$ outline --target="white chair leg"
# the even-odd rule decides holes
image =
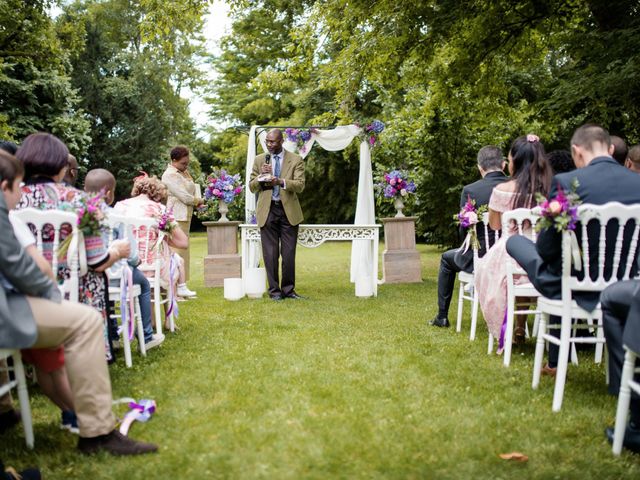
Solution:
[[[553,412],[560,412],[562,404],[567,371],[571,332],[571,318],[561,318],[561,320],[559,354],[556,375],[552,408]]]
[[[489,331],[488,335],[488,339],[487,354],[490,355],[493,351],[494,342],[494,338],[493,336]]]
[[[456,332],[460,332],[461,330],[463,310],[464,292],[464,283],[459,281],[458,307],[457,312]]]
[[[546,332],[546,325],[548,321],[548,315],[543,313],[540,316],[534,361],[532,385],[532,389],[537,389],[540,382],[541,371],[545,348],[545,342],[544,335]]]
[[[602,363],[603,354],[604,346],[604,330],[600,323],[600,328],[596,328],[596,338],[602,342],[597,343],[596,346],[594,358],[595,363],[598,364]]]
[[[533,324],[531,336],[533,337],[537,337],[539,332],[540,315],[542,315],[540,313],[536,313],[534,317],[534,324]]]
[[[163,326],[162,327],[163,319],[161,304],[160,286],[158,284],[154,284],[153,293],[154,313],[155,315],[156,333],[161,335]]]
[[[471,323],[470,336],[470,341],[475,340],[476,334],[477,324],[479,305],[479,300],[476,292],[474,288],[473,292],[472,313]]]
[[[144,334],[144,329],[141,316],[139,297],[136,297],[134,301],[135,314],[136,318],[136,323],[137,335],[140,353],[144,356],[146,356],[146,350]]]
[[[120,314],[122,330],[122,337],[125,360],[125,365],[129,368],[131,368],[132,364],[131,348],[130,343],[129,332],[132,319],[130,317],[129,312],[126,305],[120,304]]]
[[[21,417],[23,425],[27,447],[33,450],[34,446],[34,437],[31,412],[25,374],[24,367],[21,358],[20,352],[18,351],[13,355],[14,363],[14,371],[17,382],[17,389],[21,413]]]
[[[617,406],[613,444],[612,450],[614,455],[620,455],[623,445],[631,394],[629,386],[629,382],[633,377],[635,365],[635,360],[636,356],[631,351],[627,351],[625,355],[621,377],[621,382]]]

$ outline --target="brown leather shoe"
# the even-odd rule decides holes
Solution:
[[[557,372],[557,368],[550,367],[548,363],[543,366],[541,370],[541,374],[544,376],[549,376],[553,378],[555,378]]]
[[[81,453],[89,455],[103,451],[107,452],[113,455],[135,455],[155,452],[159,449],[155,444],[140,442],[123,435],[115,429],[108,434],[95,437],[80,437],[78,443],[78,449]]]

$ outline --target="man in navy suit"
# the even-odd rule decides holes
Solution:
[[[487,205],[494,187],[508,179],[503,172],[505,161],[500,149],[494,146],[484,146],[478,153],[477,159],[479,171],[483,178],[464,187],[460,199],[460,209],[464,206],[468,199],[475,200],[476,207]],[[438,314],[429,324],[440,327],[449,327],[448,312],[454,289],[456,273],[463,271],[473,273],[473,252],[471,248],[464,252],[457,249],[452,249],[447,251],[442,255],[438,278]],[[479,256],[483,256],[485,252],[484,229],[480,227],[477,232],[480,245]],[[463,236],[465,232],[461,227],[460,232]]]
[[[609,357],[609,382],[608,389],[610,394],[617,396],[620,389],[621,374],[624,360],[623,343],[636,353],[640,353],[640,280],[628,280],[613,284],[604,290],[601,295],[601,304],[603,315],[603,323]],[[636,453],[640,453],[640,398],[633,390],[629,406],[630,414],[630,420],[626,428],[623,443],[624,447]],[[605,432],[608,439],[612,444],[614,431],[613,427],[608,427]],[[640,374],[635,374],[635,380],[640,382]]]
[[[640,203],[640,176],[618,164],[610,155],[611,143],[608,132],[597,125],[584,125],[576,130],[571,140],[571,153],[578,170],[556,175],[553,180],[549,198],[555,197],[559,186],[568,193],[574,180],[578,181],[577,193],[582,203],[600,205],[615,201],[628,205]],[[546,297],[556,299],[561,298],[562,251],[561,233],[552,228],[541,231],[535,244],[530,240],[522,236],[515,235],[507,240],[507,251],[524,269],[535,288]],[[600,300],[600,292],[577,292],[574,296],[577,303],[587,311],[593,311]],[[554,376],[558,357],[558,345],[549,344],[549,363],[543,367],[543,373]],[[598,244],[598,225],[590,223],[587,233],[590,245]],[[610,277],[614,250],[608,248],[604,258],[605,266],[605,277]],[[626,230],[623,252],[624,256],[629,245],[631,229]],[[590,271],[596,271],[598,259],[593,256],[590,263]],[[551,316],[550,323],[559,323],[559,317]],[[606,236],[615,235],[614,231],[608,231]],[[559,335],[559,329],[553,329],[554,334]],[[576,228],[577,237],[580,237],[580,229]],[[631,271],[633,277],[636,271]]]

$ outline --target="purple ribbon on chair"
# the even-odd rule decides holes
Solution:
[[[169,291],[169,304],[165,314],[165,318],[168,318],[172,313],[177,319],[179,314],[179,310],[177,301],[174,289],[174,284],[173,279],[176,272],[178,268],[178,264],[174,258],[175,254],[171,254],[170,259]]]
[[[506,333],[507,319],[507,310],[505,310],[503,321],[501,327],[500,335],[499,338],[498,349],[501,350],[504,348],[505,337]]]
[[[156,410],[157,406],[155,400],[145,399],[141,399],[139,403],[134,401],[129,402],[130,411],[125,416],[122,422],[119,430],[121,434],[126,436],[131,425],[134,421],[147,422]]]

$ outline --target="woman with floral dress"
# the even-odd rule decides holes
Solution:
[[[25,184],[22,188],[22,196],[16,209],[33,208],[48,210],[78,208],[86,194],[78,189],[61,183],[67,170],[69,153],[65,144],[55,136],[45,133],[38,133],[27,136],[15,155],[23,163],[25,170]],[[121,258],[127,258],[130,251],[128,241],[115,241],[108,248],[100,235],[84,235],[84,242],[88,271],[79,278],[79,298],[82,303],[92,306],[102,314],[104,323],[105,351],[107,361],[114,361],[113,352],[109,338],[107,285],[104,274],[106,269]],[[44,227],[42,234],[43,254],[51,263],[53,256],[53,229]],[[70,272],[65,257],[59,258],[57,277],[60,283],[70,276]],[[61,243],[71,233],[71,226],[62,229],[60,239]]]
[[[552,176],[551,168],[546,158],[544,148],[536,135],[531,134],[517,138],[512,144],[508,156],[508,167],[511,179],[494,187],[488,206],[490,227],[496,230],[501,229],[501,219],[504,212],[520,208],[532,208],[535,204],[535,194],[540,193],[546,196],[550,187]],[[506,248],[506,240],[512,232],[503,232],[501,239],[479,260],[474,272],[476,290],[483,315],[490,333],[502,342],[501,335],[506,318],[507,296],[507,281],[506,262],[508,255]],[[524,318],[520,318],[513,333],[517,343],[524,341]],[[516,281],[526,282],[526,277]],[[497,354],[502,353],[502,348],[499,348]]]

